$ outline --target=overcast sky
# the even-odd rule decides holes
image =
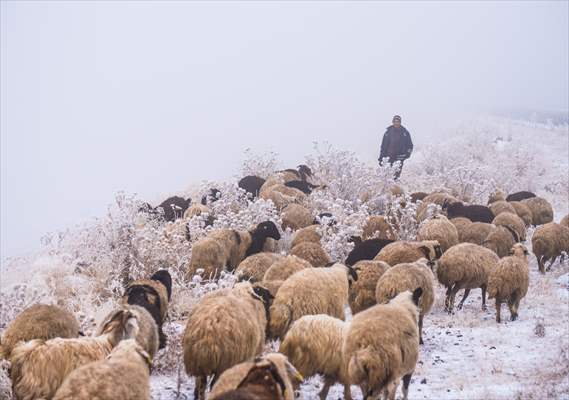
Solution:
[[[399,113],[417,143],[424,143],[460,113],[497,108],[568,110],[568,2],[443,2],[439,3],[335,2],[175,2],[1,1],[1,257],[18,255],[37,248],[41,234],[101,214],[119,189],[153,200],[184,189],[196,181],[227,178],[239,172],[244,149],[275,150],[292,167],[310,152],[312,141],[326,141],[358,152],[363,160],[375,161],[380,138],[394,113]]]

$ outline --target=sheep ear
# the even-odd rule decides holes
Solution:
[[[274,296],[265,288],[261,286],[257,286],[253,288],[254,295],[253,293],[252,297],[261,300],[264,304],[269,304],[272,299],[274,299]]]
[[[419,305],[419,300],[423,293],[423,291],[421,287],[418,287],[413,291],[412,298],[413,303],[417,306]]]
[[[132,313],[126,310],[123,315],[122,323],[124,335],[124,339],[134,339],[138,335],[139,329],[138,321]]]
[[[349,272],[349,273],[353,280],[353,281],[357,281],[358,279],[357,271],[349,266],[347,267]]]
[[[304,379],[304,378],[300,372],[295,368],[293,364],[291,364],[287,359],[285,362],[286,371],[288,375],[291,379],[297,381],[297,384],[301,384]]]
[[[443,254],[442,251],[442,250],[440,245],[436,245],[435,247],[434,245],[435,250],[435,254],[437,259],[441,258]]]

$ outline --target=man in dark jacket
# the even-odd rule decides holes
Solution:
[[[402,170],[404,160],[409,158],[413,149],[413,144],[409,133],[406,128],[401,125],[401,118],[398,114],[393,117],[393,125],[389,126],[383,137],[379,159],[380,165],[383,165],[384,158],[387,158],[391,166],[396,162],[401,162],[395,173],[395,179],[398,180]]]

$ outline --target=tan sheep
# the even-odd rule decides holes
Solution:
[[[560,224],[550,222],[536,229],[532,237],[532,250],[536,257],[540,271],[543,275],[546,271],[545,266],[546,261],[550,261],[550,264],[547,269],[548,271],[559,256],[563,258],[562,253],[569,253],[569,228]]]
[[[291,248],[302,242],[311,242],[319,244],[322,236],[319,230],[320,225],[312,225],[307,227],[300,229],[294,234],[291,244]]]
[[[295,400],[294,392],[299,386],[303,378],[292,363],[281,353],[270,353],[252,360],[241,363],[225,371],[219,378],[213,387],[209,397],[210,400],[233,399],[237,397],[227,396],[228,394],[241,395],[240,399],[263,400]]]
[[[138,334],[138,326],[135,315],[127,309],[121,309],[110,314],[104,321],[100,329],[100,335],[95,337],[73,338],[64,339],[58,338],[48,340],[36,339],[21,344],[14,347],[10,356],[12,387],[16,399],[23,400],[30,400],[44,398],[51,399],[69,373],[79,367],[95,361],[104,359],[121,340],[132,338]],[[158,339],[156,334],[156,348],[158,345]],[[153,325],[152,317],[148,315]]]
[[[150,390],[149,379],[151,363],[151,357],[134,339],[121,341],[113,350],[105,360],[90,363],[75,370],[67,377],[55,395],[54,400],[113,400],[117,399],[126,400],[150,400]]]
[[[200,271],[198,270],[203,270],[202,276],[207,279],[215,279],[225,267],[232,271],[238,266],[240,262],[250,255],[261,252],[265,243],[267,238],[280,239],[280,234],[275,224],[271,221],[264,221],[256,226],[252,231],[240,231],[229,229],[221,229],[213,231],[206,237],[200,240],[193,245],[191,258],[186,275],[189,280]]]
[[[491,204],[498,201],[505,201],[507,195],[502,190],[498,189],[497,189],[491,194],[490,195],[487,204]]]
[[[331,267],[323,268],[306,268],[290,276],[280,287],[270,308],[269,331],[271,337],[282,339],[293,322],[305,315],[326,314],[343,320],[345,318],[344,307],[348,300],[348,291],[351,280],[357,280],[357,276],[353,270],[341,264],[336,264]]]
[[[423,198],[422,202],[417,209],[416,213],[418,221],[422,221],[428,217],[427,212],[430,204],[435,204],[441,207],[444,205],[451,204],[455,202],[460,202],[457,198],[446,193],[435,192],[430,194],[424,198]]]
[[[374,238],[396,240],[396,236],[391,225],[389,223],[386,217],[373,215],[366,220],[366,222],[363,227],[363,232],[362,236],[363,240]]]
[[[419,334],[418,323],[419,311],[417,305],[421,295],[421,289],[417,288],[413,293],[408,292],[401,293],[387,304],[378,304],[358,314],[352,319],[343,347],[344,362],[347,366],[350,383],[359,385],[365,399],[379,398],[383,391],[386,399],[394,400],[397,388],[401,379],[403,380],[403,399],[407,400],[409,385],[419,357]]]
[[[266,182],[260,190],[260,197],[266,200],[270,200],[274,203],[275,207],[279,210],[283,210],[287,205],[295,203],[301,203],[305,200],[306,196],[303,192],[295,188],[288,187],[283,184],[279,184],[271,185],[266,187],[267,183]]]
[[[569,228],[569,214],[567,215],[561,219],[560,224],[561,225],[565,226]]]
[[[194,204],[193,204],[184,212],[183,219],[187,220],[195,216],[198,216],[202,214],[206,214],[206,213],[211,215],[212,211],[211,210],[208,206],[197,203],[196,203]]]
[[[464,228],[462,232],[462,242],[475,244],[482,245],[484,241],[488,236],[496,227],[492,224],[480,222],[474,222]]]
[[[488,299],[496,298],[496,322],[501,323],[500,311],[502,302],[507,302],[511,315],[511,321],[517,320],[518,314],[518,310],[520,301],[527,293],[529,285],[529,269],[527,257],[528,253],[527,249],[521,244],[515,244],[510,251],[512,255],[501,259],[490,275],[488,282]]]
[[[402,292],[409,290],[413,290],[419,287],[422,289],[422,295],[419,304],[420,311],[418,323],[421,345],[423,342],[422,335],[423,319],[425,315],[429,313],[435,300],[434,281],[434,276],[425,258],[413,263],[398,264],[390,268],[381,276],[376,285],[375,294],[376,300],[378,304],[385,304]]]
[[[526,227],[532,225],[532,214],[530,208],[525,204],[520,201],[510,201],[509,203],[513,206],[515,210],[517,215],[523,220]]]
[[[539,197],[534,197],[523,200],[522,199],[522,203],[528,206],[532,214],[532,225],[542,225],[553,221],[553,215],[554,217],[553,209],[551,205],[546,199]]]
[[[382,274],[390,268],[389,264],[381,261],[363,260],[356,263],[352,268],[357,272],[358,280],[352,284],[349,290],[349,303],[351,310],[354,315],[376,304],[375,291],[377,283]]]
[[[16,316],[10,323],[4,331],[2,335],[0,347],[0,359],[8,359],[14,346],[21,341],[28,341],[34,339],[40,339],[47,340],[55,338],[75,338],[79,336],[80,327],[73,314],[56,306],[41,304],[36,304],[29,307]]]
[[[500,258],[508,256],[513,245],[519,241],[519,238],[516,232],[507,226],[498,226],[490,232],[482,244],[482,246],[491,250],[497,254]]]
[[[266,272],[263,278],[263,281],[277,281],[281,280],[283,281],[295,273],[306,268],[312,268],[312,265],[307,261],[299,257],[293,255],[289,255],[280,259],[280,260],[274,263]]]
[[[418,241],[414,242],[408,241],[399,241],[388,244],[381,250],[374,259],[374,261],[383,261],[392,266],[403,263],[412,263],[422,258],[426,258],[430,261],[433,262],[442,256],[442,250],[439,243],[436,241]]]
[[[439,242],[441,249],[443,253],[451,247],[459,243],[458,232],[455,226],[443,215],[436,215],[431,219],[423,223],[420,228],[417,235],[417,240],[424,241],[431,240],[435,240]]]
[[[492,203],[488,206],[494,215],[494,216],[498,216],[501,213],[505,212],[516,213],[515,208],[509,203],[504,200],[502,201],[497,201]]]
[[[301,242],[291,249],[290,254],[298,257],[307,261],[314,267],[323,267],[327,265],[332,261],[330,257],[319,243],[307,242]]]
[[[468,226],[469,226],[473,223],[468,218],[464,217],[458,217],[450,219],[450,222],[455,226],[456,230],[457,230],[459,243],[465,242],[464,241],[464,232]]]
[[[294,231],[303,228],[307,227],[313,224],[314,218],[309,210],[303,206],[298,204],[290,204],[284,208],[281,214],[282,224],[282,229],[290,228]]]
[[[249,280],[253,282],[258,282],[263,280],[263,277],[268,269],[276,262],[285,258],[282,255],[269,252],[262,252],[250,256],[244,259],[238,266],[234,272],[242,278],[242,279]]]
[[[238,284],[232,289],[221,290],[204,296],[190,313],[183,337],[184,363],[187,375],[196,377],[194,396],[195,400],[204,400],[205,396],[207,377],[212,375],[217,377],[226,370],[237,364],[250,359],[261,353],[264,347],[268,308],[270,298],[267,291],[258,287],[254,287],[248,282],[243,282]]]
[[[492,224],[499,226],[503,226],[508,227],[514,231],[518,237],[518,241],[526,241],[526,229],[524,221],[519,217],[516,213],[502,212],[493,219]]]
[[[344,399],[348,400],[352,399],[350,391],[349,379],[347,375],[347,369],[342,357],[342,344],[347,332],[349,324],[339,319],[324,314],[304,316],[293,323],[280,345],[279,352],[284,353],[305,379],[320,373],[324,378],[324,386],[320,393],[320,399],[325,400],[331,386],[337,382],[344,385]]]
[[[471,289],[478,288],[482,288],[482,309],[486,310],[486,290],[489,276],[496,266],[499,259],[497,255],[492,251],[484,247],[470,243],[464,243],[451,247],[441,258],[436,272],[438,281],[447,288],[445,303],[445,310],[449,312],[453,310],[456,293],[461,289],[465,289],[464,295],[458,306],[461,309]]]

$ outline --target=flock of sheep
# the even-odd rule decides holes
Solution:
[[[456,308],[461,308],[472,289],[481,288],[483,310],[487,299],[495,299],[497,323],[501,321],[501,303],[509,306],[511,321],[518,317],[520,302],[529,289],[528,251],[524,245],[528,226],[537,226],[531,241],[541,274],[569,250],[569,215],[559,223],[553,222],[553,210],[548,201],[527,191],[506,195],[498,191],[489,200],[488,205],[468,205],[445,192],[407,194],[395,185],[390,194],[401,203],[412,202],[418,204],[416,217],[420,224],[416,241],[397,240],[397,212],[368,217],[361,236],[350,238],[354,246],[345,260],[332,260],[321,244],[323,230],[334,228],[335,216],[328,212],[315,216],[303,205],[314,190],[326,190],[312,182],[312,171],[304,164],[295,169],[280,171],[266,179],[249,175],[238,182],[250,197],[271,200],[281,214],[281,226],[266,220],[246,231],[218,229],[192,244],[192,256],[186,271],[188,281],[199,275],[206,280],[216,280],[223,271],[233,272],[240,280],[232,288],[220,289],[203,296],[189,313],[182,341],[184,366],[187,374],[195,379],[194,399],[230,400],[294,399],[302,380],[317,374],[324,376],[324,386],[319,397],[325,399],[332,384],[344,384],[344,398],[351,399],[350,385],[360,386],[364,399],[385,398],[393,400],[401,381],[403,398],[407,399],[411,378],[419,358],[423,324],[435,302],[436,281],[446,288],[445,311],[453,312],[457,292],[464,288],[464,295]],[[172,293],[172,280],[168,270],[160,269],[147,279],[134,280],[126,286],[120,306],[102,321],[95,336],[83,337],[74,315],[54,306],[38,304],[23,311],[1,335],[0,357],[9,361],[13,392],[16,399],[150,399],[149,380],[154,355],[168,343],[162,330]],[[216,217],[209,206],[224,194],[212,188],[199,204],[174,196],[155,208],[145,203],[138,211],[148,217],[172,221],[186,221],[196,215],[207,215],[206,224],[212,224]],[[284,229],[295,232],[287,255],[274,251]],[[280,341],[278,352],[264,352],[268,339]],[[354,317],[346,322],[346,304]]]

